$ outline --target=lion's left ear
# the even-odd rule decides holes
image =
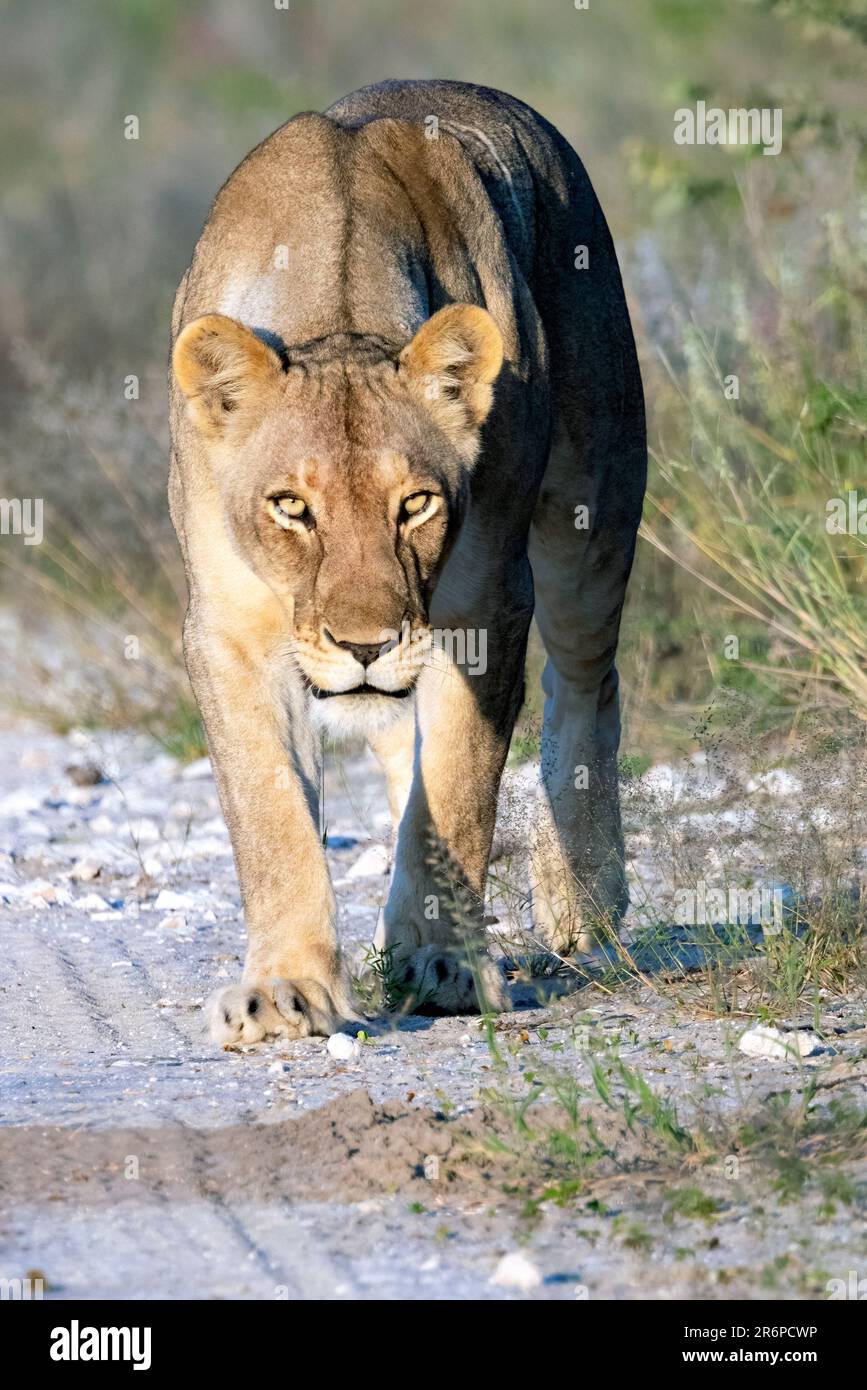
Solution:
[[[175,344],[172,361],[176,378],[187,401],[191,416],[202,434],[216,440],[230,430],[236,433],[253,427],[266,405],[268,394],[282,375],[282,365],[276,352],[242,324],[224,315],[210,314],[194,320],[183,329]]]
[[[425,322],[401,353],[399,360],[400,372],[413,391],[423,399],[442,428],[460,445],[481,426],[491,409],[494,383],[502,367],[503,345],[500,331],[490,314],[479,306],[454,303],[441,309]]]

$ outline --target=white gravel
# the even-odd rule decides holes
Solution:
[[[412,1096],[412,1105],[470,1108],[498,1079],[477,1020],[412,1018],[361,1043],[339,1036],[223,1054],[205,1036],[201,1004],[217,983],[240,977],[245,939],[230,851],[207,759],[182,769],[145,737],[113,735],[60,738],[25,727],[0,732],[0,917],[3,1003],[2,1124],[106,1130],[184,1124],[205,1129],[287,1119],[361,1086],[377,1101]],[[95,1211],[85,1202],[35,1203],[2,1213],[0,1276],[41,1269],[51,1297],[265,1297],[403,1298],[516,1298],[634,1297],[719,1296],[736,1267],[754,1297],[802,1297],[804,1267],[845,1270],[864,1257],[866,1222],[847,1208],[808,1231],[811,1249],[792,1252],[806,1225],[784,1204],[767,1210],[759,1225],[734,1201],[715,1224],[713,1246],[700,1219],[671,1227],[644,1212],[654,1240],[651,1251],[623,1240],[616,1195],[594,1213],[546,1206],[545,1219],[525,1230],[512,1209],[454,1209],[433,1184],[423,1211],[410,1211],[404,1197],[377,1197],[366,1203],[229,1204],[205,1200],[168,1204],[155,1192],[149,1206]],[[612,1048],[687,1115],[709,1089],[717,1113],[736,1113],[750,1097],[802,1084],[804,1069],[836,1060],[822,1056],[747,1059],[737,1052],[741,1026],[675,1009],[663,994],[585,990],[557,1008],[535,1008],[507,1017],[498,1036],[516,1076],[549,1063],[571,1070],[580,1085],[590,1087],[593,1047]],[[343,940],[351,954],[369,944],[386,889],[388,822],[374,765],[362,758],[328,774],[329,861],[338,890]],[[836,1047],[864,1098],[865,1020],[855,1006],[840,1011]],[[77,788],[64,769],[85,759],[111,771],[113,781]],[[647,838],[637,823],[629,836],[646,880],[652,875]],[[671,768],[659,780],[680,802],[685,785]],[[760,1271],[775,1260],[793,1272],[764,1285]],[[530,1242],[524,1254],[514,1254],[518,1236]],[[513,780],[518,788],[532,777],[525,769]],[[686,1247],[699,1252],[692,1261],[676,1253]]]

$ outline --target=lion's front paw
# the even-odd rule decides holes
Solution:
[[[239,984],[219,990],[206,1002],[205,1009],[211,1036],[215,1042],[225,1047],[237,1045],[258,1043],[267,1037],[278,1035],[285,1022],[267,993],[260,988]]]
[[[214,1041],[224,1047],[258,1043],[268,1038],[298,1039],[314,1035],[328,1036],[340,1028],[341,1021],[328,990],[314,980],[271,979],[266,985],[235,985],[220,990],[211,997],[206,1006],[210,1032]]]
[[[471,966],[465,951],[432,944],[421,948],[413,953],[399,972],[400,983],[405,995],[408,1008],[415,1012],[433,1014],[458,1014],[507,1011],[512,1005],[503,975],[495,962],[486,954],[480,954]]]

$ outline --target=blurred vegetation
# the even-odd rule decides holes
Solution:
[[[565,0],[445,0],[433,7],[414,0],[292,0],[288,10],[231,0],[6,1],[3,12],[0,160],[3,182],[0,401],[6,425],[0,457],[0,496],[43,496],[47,542],[37,548],[2,540],[0,628],[12,698],[58,723],[143,720],[182,753],[193,754],[201,743],[179,656],[183,577],[166,510],[165,364],[171,299],[216,190],[252,145],[298,109],[323,108],[346,91],[387,76],[463,78],[513,91],[558,124],[586,162],[617,241],[642,358],[653,450],[649,501],[624,626],[625,758],[641,758],[690,745],[693,719],[717,686],[732,686],[753,701],[770,736],[786,730],[807,711],[847,703],[862,719],[866,711],[864,537],[827,533],[825,503],[863,485],[865,264],[864,0],[646,0],[577,10]],[[674,145],[673,113],[699,99],[721,106],[781,107],[784,151],[770,159],[754,148]],[[532,751],[541,701],[533,686],[515,751]],[[140,139],[123,138],[128,115],[139,117]],[[138,378],[138,398],[126,399],[130,376]],[[737,399],[725,394],[730,376],[738,377]]]

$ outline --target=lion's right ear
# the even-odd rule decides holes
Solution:
[[[437,422],[471,465],[479,450],[479,429],[489,414],[493,400],[493,385],[502,368],[504,353],[502,337],[493,317],[478,305],[453,303],[440,309],[422,325],[400,354],[399,369],[410,390],[423,401]]]
[[[180,332],[173,351],[173,368],[178,383],[187,401],[190,415],[202,434],[215,439],[230,430],[251,429],[282,372],[282,365],[276,352],[237,320],[218,314],[208,314],[193,321]]]

